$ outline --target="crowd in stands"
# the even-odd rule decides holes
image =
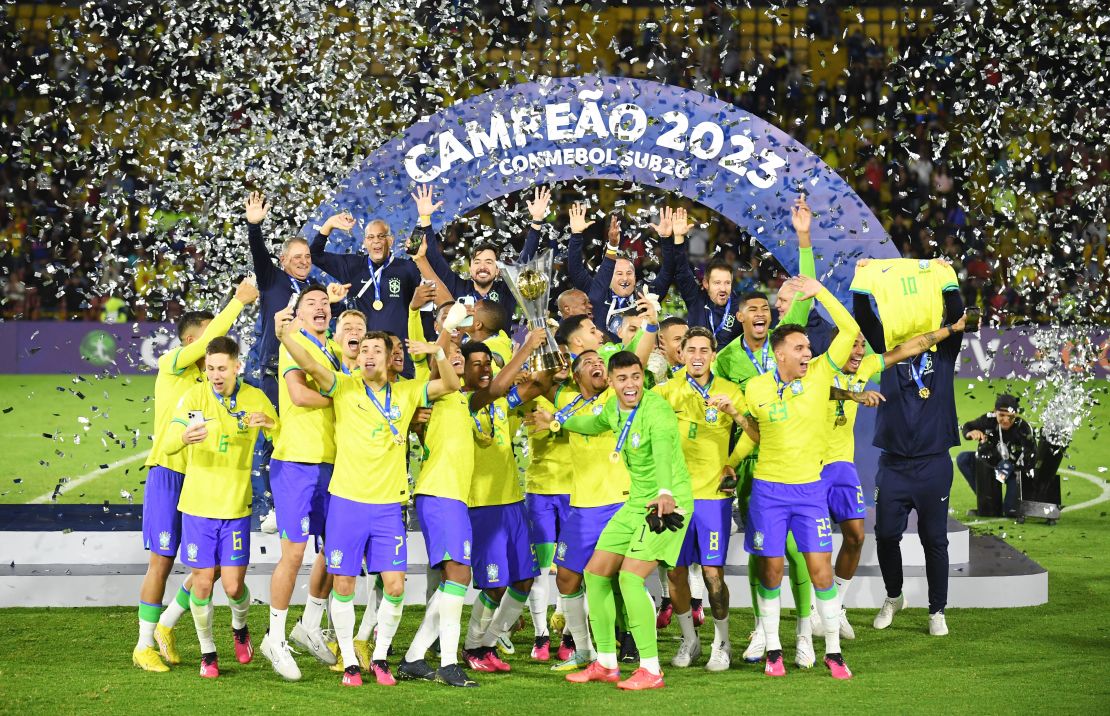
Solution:
[[[953,261],[963,281],[966,303],[981,305],[986,318],[1004,322],[1046,319],[1035,308],[1047,298],[1060,300],[1080,285],[1106,285],[1106,217],[1091,216],[1070,229],[1086,248],[1081,257],[1063,247],[1078,244],[1041,237],[1002,238],[1002,225],[974,231],[961,187],[968,179],[939,151],[938,136],[949,131],[949,108],[943,103],[944,89],[931,85],[910,97],[887,83],[892,57],[908,52],[907,66],[919,61],[920,38],[908,31],[880,44],[857,28],[843,37],[840,11],[815,4],[806,11],[803,30],[815,38],[841,40],[847,68],[831,86],[824,78],[815,84],[796,44],[774,43],[766,56],[744,48],[740,23],[710,2],[698,31],[703,51],[692,57],[683,37],[655,23],[623,23],[614,33],[615,58],[605,70],[614,74],[642,76],[711,93],[782,127],[839,171],[880,219],[902,254],[908,257],[944,256]],[[15,164],[11,152],[0,160],[0,302],[4,319],[126,320],[173,319],[205,259],[185,245],[159,246],[166,238],[148,231],[143,209],[134,199],[139,172],[97,178],[75,175],[58,161],[54,170],[28,174]],[[10,80],[0,85],[0,144],[16,148],[20,124],[42,104],[34,78],[84,72],[69,58],[53,52],[44,32],[17,31],[7,15],[0,22],[0,75]],[[753,288],[775,288],[784,274],[768,253],[724,218],[716,217],[690,235],[690,254],[700,269],[711,254],[723,250],[738,268],[738,280]],[[998,157],[998,182],[1020,180],[1058,205],[1071,199],[1062,192],[1052,195],[1045,173],[1068,166],[1071,156],[1049,150],[1018,177],[1006,175],[1006,156]],[[629,230],[625,247],[641,270],[652,271],[658,260],[647,233]],[[91,210],[104,195],[130,197],[118,220],[93,223]],[[53,128],[47,152],[57,152],[78,138],[63,124]],[[1012,265],[1012,256],[1032,253],[1042,247],[1045,260],[1040,266]],[[111,73],[125,84],[126,66]],[[117,63],[137,62],[121,53]],[[1002,191],[994,203],[1008,201]]]

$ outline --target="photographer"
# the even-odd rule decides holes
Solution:
[[[1014,396],[1003,394],[996,399],[994,411],[964,424],[961,431],[965,439],[979,441],[979,446],[976,451],[959,452],[956,461],[959,469],[973,491],[976,491],[976,460],[982,460],[993,469],[999,482],[1005,482],[1004,513],[1009,516],[1016,513],[1018,495],[1017,482],[1020,476],[1031,474],[1035,463],[1036,441],[1032,426],[1018,415],[1020,401]]]

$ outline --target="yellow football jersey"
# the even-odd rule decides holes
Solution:
[[[250,515],[251,500],[251,470],[255,446],[260,428],[246,426],[249,415],[256,412],[264,413],[277,423],[277,414],[271,402],[262,391],[239,380],[236,392],[231,397],[218,397],[207,380],[193,387],[180,400],[167,432],[167,445],[180,444],[182,433],[190,424],[189,412],[202,412],[209,435],[204,441],[183,448],[187,463],[184,483],[178,506],[181,512],[194,516],[219,519],[232,519]],[[268,439],[276,432],[276,428],[264,431]]]
[[[569,435],[569,443],[572,456],[572,481],[570,493],[570,505],[576,507],[595,507],[623,503],[628,500],[631,479],[624,461],[610,462],[610,456],[615,450],[618,435],[610,431],[591,436],[561,430],[561,434]],[[568,385],[559,389],[556,395],[555,408],[566,411],[566,417],[591,413],[598,416],[609,399],[613,397],[612,390],[608,388],[590,401],[582,400],[580,394]]]
[[[408,314],[408,335],[411,339],[426,342],[421,313],[420,311],[415,311],[410,308]],[[427,355],[409,355],[414,365],[414,376],[415,380],[428,382],[430,379],[430,368]]]
[[[831,427],[824,464],[840,461],[854,462],[854,426],[859,404],[851,400],[837,401],[829,400],[828,422]],[[882,354],[873,353],[864,357],[856,373],[852,376],[839,371],[833,375],[833,386],[854,392],[860,392],[864,390],[867,382],[885,368]],[[843,424],[838,424],[839,417],[843,417]]]
[[[508,404],[504,398],[499,398],[475,413],[471,417],[472,431],[482,435],[471,434],[474,441],[474,469],[468,501],[470,507],[510,504],[524,500],[513,449]]]
[[[314,464],[334,463],[336,450],[334,432],[335,415],[332,405],[317,408],[296,406],[292,401],[286,377],[289,372],[301,370],[289,354],[285,346],[279,348],[279,409],[282,420],[282,428],[275,440],[273,459]],[[331,339],[315,343],[301,330],[292,337],[320,364],[337,370],[341,364],[341,348]],[[318,386],[310,375],[304,373],[308,388],[318,391]]]
[[[403,380],[388,384],[374,394],[380,408],[371,400],[368,387],[359,374],[347,375],[339,373],[331,392],[335,416],[336,457],[329,492],[342,498],[368,504],[390,504],[408,502],[408,484],[406,462],[408,447],[407,438],[410,422],[416,410],[427,405],[427,383],[413,380]],[[382,409],[390,416],[388,421],[383,414]],[[395,441],[394,429],[401,442]]]
[[[233,298],[209,323],[198,340],[166,352],[158,360],[158,369],[155,386],[155,414],[152,449],[145,462],[146,467],[158,465],[180,473],[185,473],[185,455],[183,451],[171,455],[166,453],[164,443],[168,425],[174,415],[180,400],[194,386],[205,381],[204,371],[196,366],[196,362],[204,357],[209,341],[215,337],[225,335],[241,312],[244,306],[239,300]]]
[[[944,304],[942,292],[959,288],[957,278],[951,266],[930,260],[902,259],[869,260],[865,266],[857,267],[850,291],[873,296],[877,305],[887,350],[913,337],[940,327],[944,317]]]
[[[471,427],[473,423],[469,410],[467,396],[459,392],[453,392],[435,401],[431,416],[425,430],[425,448],[427,452],[414,491],[417,495],[421,494],[454,499],[464,502],[468,500],[474,468],[475,449],[473,444]]]
[[[693,495],[695,499],[722,499],[728,496],[718,491],[722,469],[728,462],[730,439],[735,423],[729,415],[708,406],[702,395],[689,383],[684,375],[680,378],[676,377],[653,390],[666,399],[678,417],[681,446],[692,480]],[[742,415],[747,411],[744,396],[739,386],[718,376],[712,376],[706,390],[710,397],[724,394]]]
[[[573,455],[570,445],[569,437],[565,432],[552,433],[548,429],[528,432],[530,462],[525,475],[526,492],[533,494],[567,494],[571,491]],[[540,397],[533,401],[534,406],[551,413],[556,412],[553,404],[544,397]],[[531,411],[533,404],[528,404],[513,412]]]

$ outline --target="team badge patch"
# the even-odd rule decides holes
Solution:
[[[757,550],[762,550],[764,543],[764,534],[760,531],[756,531],[753,536],[752,543],[753,541],[753,548]]]
[[[171,537],[170,533],[166,531],[160,532],[158,537],[159,543],[161,549],[168,549]]]
[[[734,324],[735,320],[733,314],[730,313],[725,315],[722,325],[722,327],[726,329],[731,328]]]
[[[499,581],[499,566],[496,564],[488,564],[486,569],[488,581],[493,582]]]
[[[638,448],[641,442],[641,435],[638,433],[634,433],[631,437],[631,444],[633,448]]]
[[[564,560],[566,555],[567,549],[567,544],[564,542],[559,542],[557,549],[557,556],[559,560]]]
[[[600,415],[604,409],[604,405],[598,404],[593,407],[592,411],[594,415]]]
[[[929,268],[930,261],[926,259],[922,259],[918,261],[918,265],[920,270],[925,270]]]
[[[719,415],[718,409],[715,407],[711,407],[706,409],[705,414],[705,419],[707,423],[716,423],[718,419]]]
[[[307,516],[303,516],[300,521],[300,524],[302,536],[308,534],[310,525],[310,518]]]
[[[851,391],[858,394],[863,392],[865,387],[863,383],[857,383],[852,386]]]
[[[495,405],[495,414],[497,419],[501,420],[505,419],[506,415],[504,410],[499,406]]]
[[[333,568],[338,568],[341,566],[343,558],[343,552],[340,550],[331,550],[329,557],[329,565]]]
[[[401,408],[397,405],[392,405],[390,408],[390,419],[394,421],[400,420],[401,416]]]
[[[463,555],[465,559],[470,559],[471,555],[471,544],[470,540],[464,540],[463,547]]]
[[[390,292],[390,296],[394,297],[398,297],[400,295],[401,283],[399,278],[393,277],[388,282],[388,287]]]
[[[189,561],[196,561],[198,553],[198,546],[194,543],[190,543],[187,547],[187,555]]]
[[[498,302],[500,301],[500,297],[498,292],[495,290],[489,293],[487,297],[490,301]]]

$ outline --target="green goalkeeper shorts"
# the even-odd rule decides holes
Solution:
[[[692,503],[678,503],[678,509],[682,510],[685,516],[683,526],[677,531],[666,530],[662,534],[653,532],[648,528],[646,520],[646,508],[636,507],[626,504],[612,517],[599,537],[595,550],[605,551],[644,561],[657,561],[670,568],[674,566],[679,556],[688,526],[693,514],[693,507]]]

